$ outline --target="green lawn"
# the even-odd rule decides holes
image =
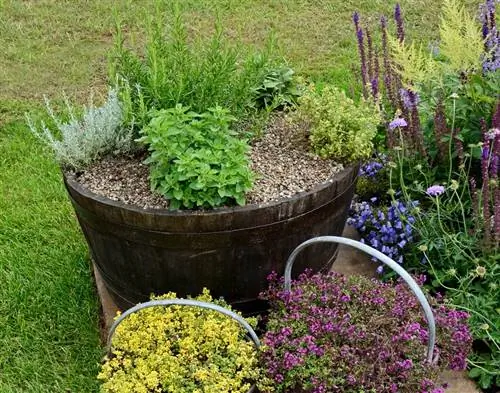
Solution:
[[[0,0],[0,148],[0,393],[62,392],[85,393],[99,390],[95,378],[103,352],[99,340],[98,304],[90,272],[87,249],[64,191],[59,172],[50,155],[28,132],[23,119],[24,111],[39,111],[44,93],[51,98],[61,97],[63,92],[79,102],[84,102],[92,89],[102,92],[106,79],[106,54],[112,43],[113,19],[113,4],[127,27],[126,34],[132,45],[139,45],[142,38],[144,14],[152,11],[152,1],[75,0]],[[262,45],[271,31],[275,34],[281,53],[297,71],[313,78],[333,82],[347,88],[355,85],[352,69],[358,65],[351,18],[353,9],[361,11],[365,20],[376,22],[380,14],[390,12],[391,4],[382,0],[342,1],[338,0],[185,0],[191,33],[206,34],[211,28],[217,6],[229,37],[257,46]],[[440,0],[406,0],[402,2],[410,36],[427,39],[435,36]]]

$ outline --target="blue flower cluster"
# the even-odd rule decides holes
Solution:
[[[414,201],[407,205],[400,201],[393,202],[390,207],[380,207],[375,205],[377,198],[372,198],[369,202],[365,201],[353,205],[347,222],[356,228],[360,234],[362,242],[380,251],[400,264],[402,264],[404,251],[408,244],[414,241],[412,225],[415,221],[415,217],[412,214],[412,210],[418,205],[418,201]],[[383,273],[383,264],[377,268],[378,273]]]
[[[372,161],[370,161],[362,165],[361,166],[359,172],[359,176],[369,178],[374,178],[380,170],[382,170],[387,161],[387,156],[384,154],[378,154],[376,159]]]
[[[366,163],[361,166],[359,172],[359,176],[371,178],[375,177],[378,172],[383,168],[383,164],[377,161],[372,161],[367,163]]]

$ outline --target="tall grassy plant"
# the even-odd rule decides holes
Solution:
[[[249,106],[254,96],[253,88],[259,85],[266,71],[269,57],[268,52],[244,54],[228,43],[224,36],[222,26],[218,19],[215,23],[215,30],[209,41],[194,37],[189,37],[184,19],[177,3],[172,8],[173,16],[171,24],[166,24],[159,6],[148,21],[147,40],[143,56],[125,47],[121,23],[117,20],[114,50],[110,60],[110,79],[117,84],[127,108],[127,117],[129,121],[133,118],[140,128],[149,122],[148,110],[173,108],[178,104],[189,107],[194,111],[201,113],[216,105],[224,106],[239,118]]]

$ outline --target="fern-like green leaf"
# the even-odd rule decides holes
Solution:
[[[457,0],[445,0],[443,5],[440,29],[440,38],[441,42],[440,47],[441,54],[447,58],[450,68],[454,71],[464,71],[478,69],[480,66],[481,57],[484,47],[480,29],[475,20]]]
[[[395,71],[400,74],[402,81],[406,88],[412,88],[417,84],[432,81],[439,81],[443,66],[433,58],[432,52],[426,53],[421,44],[417,45],[414,43],[408,44],[405,42],[401,42],[396,38],[392,36],[388,36],[388,40],[393,58],[395,63]]]

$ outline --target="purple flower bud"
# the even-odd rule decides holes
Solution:
[[[353,13],[353,21],[357,29],[358,29],[359,25],[359,14],[357,11]]]
[[[403,118],[397,118],[395,119],[389,123],[389,129],[392,130],[393,130],[399,127],[407,127],[408,124],[407,123]]]
[[[404,42],[404,26],[402,17],[401,12],[401,8],[399,3],[397,3],[395,7],[394,13],[394,17],[396,22],[397,28],[397,37],[400,42]]]
[[[372,97],[373,95],[374,100],[377,100],[379,91],[379,88],[378,77],[376,77],[371,80]]]
[[[434,185],[426,189],[426,194],[432,197],[436,197],[439,196],[444,193],[445,189],[443,186],[438,185]]]

